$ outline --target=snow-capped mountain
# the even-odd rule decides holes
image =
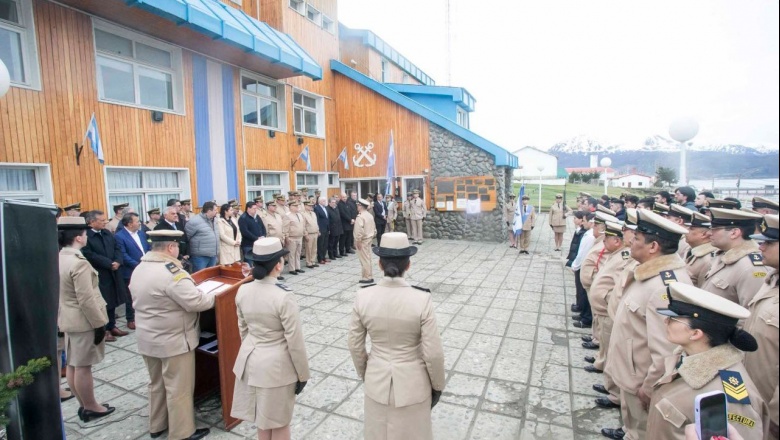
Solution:
[[[679,145],[676,141],[660,135],[654,135],[633,142],[613,143],[587,135],[580,135],[553,145],[548,151],[553,154],[588,154],[592,153],[609,154],[620,152],[679,152]],[[778,145],[763,145],[751,146],[735,144],[720,144],[708,145],[691,142],[689,146],[689,151],[711,152],[729,154],[770,154],[777,153]]]

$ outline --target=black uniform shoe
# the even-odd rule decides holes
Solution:
[[[621,440],[625,437],[625,433],[622,429],[622,428],[615,429],[607,428],[602,428],[601,433],[603,436],[612,439],[617,440]]]
[[[605,388],[605,386],[601,384],[595,384],[592,386],[593,390],[594,390],[602,394],[609,395],[609,391]]]
[[[292,275],[298,275],[298,271],[290,271],[289,274]]]
[[[581,321],[582,319],[581,315],[574,315],[570,318],[572,318],[572,320],[577,321]]]
[[[367,280],[359,280],[359,284],[370,284],[374,282],[374,280],[373,279],[369,279]]]
[[[153,438],[157,438],[164,434],[167,430],[167,429],[161,431],[152,433],[150,431],[150,437]]]
[[[595,363],[596,358],[591,356],[588,356],[584,357],[584,359],[585,361],[591,364]]]
[[[572,312],[578,313],[582,311],[581,310],[576,304],[572,304],[570,308]]]
[[[588,323],[586,324],[581,321],[578,321],[573,323],[573,326],[577,328],[592,328],[592,323]]]
[[[593,350],[598,350],[600,347],[600,345],[592,342],[593,341],[589,342],[583,342],[582,345],[583,348]],[[575,323],[575,327],[576,325],[578,323]],[[590,326],[591,325],[587,326],[590,327]]]
[[[305,271],[299,269],[296,271],[299,275],[301,273],[305,273]]]
[[[601,370],[592,365],[588,365],[584,367],[584,369],[585,371],[591,373],[596,373],[600,374],[603,373],[603,370]]]
[[[201,439],[205,437],[210,433],[210,429],[208,428],[202,428],[200,429],[196,429],[194,433],[189,437],[184,440],[197,440]]]
[[[280,276],[276,278],[278,279],[276,280],[280,280],[279,281],[286,279],[284,277]]]
[[[581,339],[584,342],[591,342],[593,338],[591,337],[593,336],[585,335],[587,336],[582,336]]]
[[[620,405],[618,404],[613,403],[612,401],[607,398],[596,398],[595,402],[597,406],[602,408],[609,409],[620,408]],[[622,438],[623,436],[619,437]]]

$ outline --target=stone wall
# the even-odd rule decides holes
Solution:
[[[492,155],[437,125],[431,122],[429,132],[429,149],[431,167],[426,197],[426,202],[429,206],[433,192],[433,182],[439,177],[480,176],[493,176],[497,184],[497,207],[492,211],[468,216],[465,212],[440,212],[430,208],[424,223],[424,238],[478,241],[501,242],[507,239],[507,230],[503,218],[504,203],[507,195],[511,190],[511,182],[512,170],[507,167],[496,167]]]

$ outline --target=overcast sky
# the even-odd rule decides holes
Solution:
[[[778,0],[711,0],[593,1],[571,0],[451,0],[452,85],[465,87],[478,100],[470,123],[474,131],[512,151],[526,145],[547,148],[560,141],[583,134],[609,142],[637,142],[656,133],[667,137],[669,123],[680,116],[694,116],[702,127],[694,142],[779,145],[780,99]],[[339,20],[349,27],[371,29],[437,81],[437,85],[447,85],[446,0],[339,0]]]

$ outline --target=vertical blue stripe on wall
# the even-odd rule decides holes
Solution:
[[[233,68],[227,65],[223,65],[222,77],[223,99],[224,131],[224,142],[227,177],[228,180],[227,185],[229,198],[239,200],[237,160],[236,152],[237,148],[236,142],[235,123],[235,105],[233,85]]]
[[[198,197],[197,205],[202,206],[203,202],[213,200],[213,191],[211,161],[209,146],[208,86],[207,77],[206,58],[198,55],[193,55],[193,89],[194,111],[196,166],[196,177]]]

